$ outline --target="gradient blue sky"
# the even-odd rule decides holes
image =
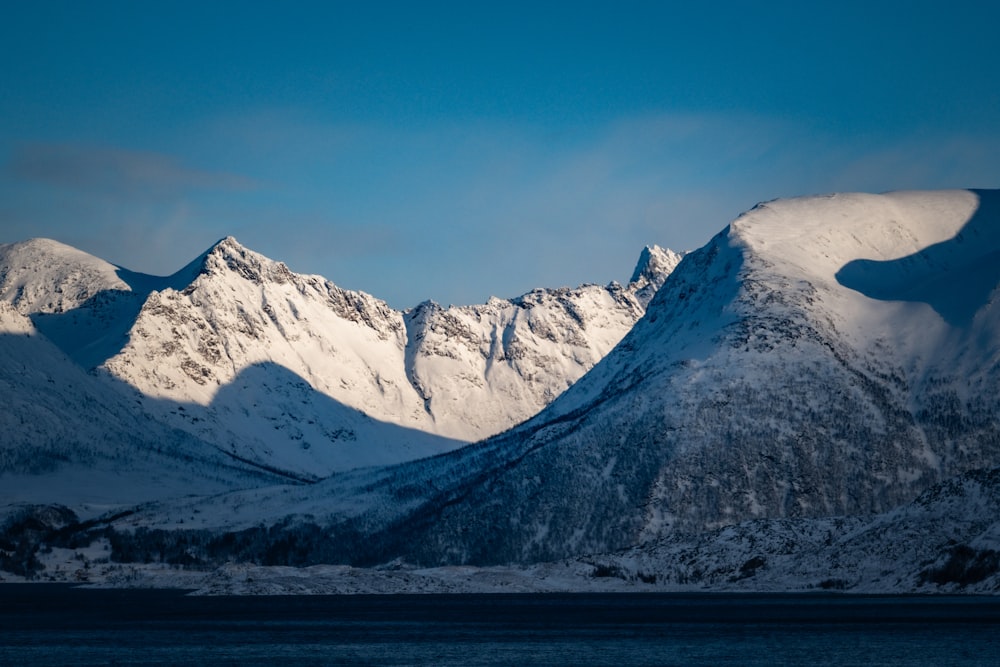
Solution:
[[[461,305],[520,294],[533,287],[627,280],[643,245],[655,243],[678,249],[695,249],[755,202],[777,197],[836,191],[1000,186],[1000,4],[993,2],[853,2],[573,3],[27,2],[5,0],[0,39],[0,243],[46,235],[137,271],[170,274],[226,234],[300,272],[321,274],[344,287],[370,292],[403,309],[426,299]]]

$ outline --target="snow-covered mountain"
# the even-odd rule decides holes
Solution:
[[[429,302],[404,313],[365,293],[344,290],[319,276],[298,275],[227,237],[173,276],[162,278],[132,272],[53,241],[42,239],[0,246],[0,299],[31,320],[35,328],[84,369],[97,368],[96,374],[121,393],[119,402],[148,419],[186,432],[241,461],[310,481],[353,467],[395,463],[447,451],[505,429],[535,414],[606,354],[644,312],[644,294],[661,284],[680,256],[653,246],[645,250],[634,280],[628,287],[587,285],[574,289],[537,290],[514,300],[493,299],[484,306],[442,308]]]
[[[703,248],[685,257],[651,302],[646,315],[613,352],[541,414],[507,434],[461,454],[469,464],[454,463],[456,484],[423,507],[425,522],[403,538],[416,558],[477,562],[535,561],[612,550],[674,533],[698,532],[754,518],[855,515],[886,511],[908,501],[933,484],[970,469],[1000,465],[1000,327],[1000,197],[996,191],[949,191],[815,197],[767,202],[744,214]],[[501,464],[483,468],[480,451]]]
[[[1000,280],[1000,199],[994,190],[817,197],[769,202],[746,213],[703,248],[685,258],[651,302],[646,315],[613,353],[538,417],[493,444],[505,466],[481,475],[489,482],[463,486],[459,502],[442,502],[427,522],[424,558],[439,557],[445,546],[456,560],[528,561],[610,550],[677,532],[696,532],[754,518],[853,515],[885,511],[908,501],[932,484],[966,470],[1000,464],[1000,309],[995,301]]]
[[[254,519],[283,520],[290,531],[309,528],[324,537],[323,558],[363,563],[398,557],[427,564],[532,562],[621,549],[675,535],[696,534],[749,520],[871,515],[900,506],[935,484],[969,470],[1000,466],[1000,334],[1000,195],[994,191],[948,191],[815,197],[769,202],[748,211],[701,249],[686,256],[650,303],[645,316],[610,354],[540,414],[512,430],[458,452],[381,471],[361,471],[283,494],[233,494],[200,509],[205,529],[232,527],[231,508],[254,506]],[[138,524],[174,528],[168,506],[131,519]]]
[[[195,277],[200,261],[196,260],[170,277],[159,277],[132,272],[61,243],[47,239],[32,239],[24,242],[0,245],[0,300],[11,304],[17,312],[29,317],[41,333],[85,369],[93,368],[120,350],[127,340],[127,334],[146,299],[153,290],[180,289]]]
[[[685,255],[647,305],[644,316],[606,357],[532,419],[488,439],[438,456],[388,467],[349,470],[311,484],[268,486],[151,502],[94,527],[124,561],[159,552],[168,561],[208,564],[242,560],[276,565],[409,563],[422,565],[532,563],[570,558],[572,570],[686,586],[881,590],[993,585],[998,567],[995,509],[1000,443],[1000,191],[962,191],[837,195],[772,201],[746,212],[698,251]],[[527,314],[502,302],[464,310],[425,306],[378,320],[365,305],[353,308],[369,336],[349,341],[399,341],[404,378],[384,391],[409,385],[418,397],[416,414],[445,421],[452,380],[433,386],[433,378],[475,367],[475,321],[522,326],[499,343],[504,355],[493,357],[528,378],[534,352],[513,354],[517,339],[571,346],[570,335],[546,334],[554,317],[614,323],[588,305],[578,319],[561,296],[572,292],[522,296],[522,303],[545,302],[551,310]],[[234,346],[286,321],[299,286],[255,291],[230,277],[213,283],[208,269],[182,290],[161,290],[146,299],[129,343],[175,341],[181,353],[193,355],[212,328],[214,290],[236,290],[239,305],[272,305],[275,319],[247,321]],[[642,287],[596,288],[590,302],[642,303]],[[219,260],[252,286],[276,281],[274,269],[241,269],[239,253]],[[191,390],[220,367],[193,368],[185,381],[170,356],[171,381]],[[143,348],[125,348],[105,365],[107,378],[115,378],[117,360],[142,359]],[[248,362],[249,373],[287,368],[277,356]],[[501,391],[500,376],[486,363],[480,373],[493,393]],[[240,307],[215,315],[238,329]],[[898,573],[878,562],[899,558]],[[149,386],[175,389],[159,378]],[[202,400],[192,394],[185,411]],[[277,337],[267,342],[281,355]]]

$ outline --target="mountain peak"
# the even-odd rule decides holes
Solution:
[[[642,251],[630,281],[629,285],[643,306],[646,306],[664,282],[668,276],[680,262],[683,257],[683,253],[678,253],[654,244],[646,246]]]
[[[128,291],[130,287],[118,273],[118,267],[85,252],[51,239],[34,238],[22,242],[0,245],[0,298],[11,303],[22,313],[58,313],[75,308],[99,292],[110,290]]]
[[[44,267],[51,268],[55,265],[64,266],[68,265],[83,266],[101,270],[114,269],[113,265],[104,260],[69,245],[49,238],[37,237],[18,242],[7,244],[0,244],[0,258],[5,264],[15,262],[25,263],[37,261]]]
[[[233,272],[245,279],[258,284],[265,282],[284,283],[291,279],[292,273],[284,263],[270,259],[245,247],[232,236],[226,236],[211,247],[201,259],[202,273],[213,274],[221,274]]]
[[[232,235],[227,235],[218,241],[209,248],[208,253],[216,252],[220,252],[228,250],[233,251],[243,251],[247,249]]]
[[[668,248],[666,249],[655,244],[645,246],[641,253],[629,283],[635,283],[645,279],[650,280],[662,277],[671,272],[683,257],[683,253],[678,253]]]
[[[73,247],[53,239],[42,237],[33,237],[17,243],[7,244],[8,248],[33,249],[37,251],[67,253],[83,253]]]

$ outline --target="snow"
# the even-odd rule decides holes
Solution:
[[[22,314],[63,312],[79,307],[96,294],[107,290],[126,291],[130,289],[129,285],[119,277],[115,266],[74,248],[49,239],[31,239],[24,242],[0,245],[0,266],[4,267],[0,281],[0,299],[11,304]]]
[[[178,493],[215,492],[261,483],[261,474],[233,471],[231,463],[204,443],[160,424],[144,422],[119,395],[94,379],[36,331],[30,319],[14,310],[10,304],[0,302],[0,392],[5,397],[0,419],[0,504],[24,502],[107,503],[128,504]]]
[[[110,543],[102,537],[75,549],[55,547],[44,555],[43,581],[73,581],[96,587],[178,587],[192,589],[195,595],[265,595],[580,592],[808,592],[827,591],[847,593],[1000,594],[1000,469],[961,476],[932,488],[911,503],[877,516],[757,520],[740,523],[697,536],[677,535],[614,553],[586,555],[559,561],[518,566],[473,567],[469,566],[418,567],[397,559],[372,568],[328,564],[297,567],[229,563],[210,569],[189,569],[157,563],[114,563]],[[21,577],[4,573],[6,581],[23,581]]]
[[[525,563],[614,550],[676,534],[710,531],[747,521],[871,515],[900,506],[934,484],[962,472],[1000,464],[1000,425],[996,422],[1000,342],[996,310],[987,299],[968,326],[952,325],[927,303],[872,298],[839,282],[837,272],[859,258],[902,259],[965,233],[969,224],[996,224],[990,203],[995,193],[950,192],[849,195],[770,202],[746,214],[701,249],[685,256],[649,305],[645,316],[612,352],[536,417],[497,437],[446,456],[357,477],[335,477],[282,498],[269,494],[254,501],[258,521],[293,515],[322,526],[360,526],[389,552],[423,563]],[[170,521],[157,510],[135,518],[137,525],[166,526]],[[984,242],[977,247],[987,256],[997,248]]]
[[[645,308],[668,276],[682,260],[684,253],[678,253],[671,250],[662,248],[656,244],[644,248],[629,283],[641,303]]]
[[[19,312],[30,317],[39,330],[77,363],[87,369],[97,366],[118,351],[124,343],[128,329],[148,295],[154,290],[180,286],[192,280],[199,266],[197,260],[170,277],[159,277],[129,271],[71,247],[49,239],[33,239],[19,243],[0,245],[0,300],[11,304]]]
[[[403,313],[370,295],[341,289],[321,276],[300,275],[226,237],[173,276],[160,278],[129,271],[53,241],[40,239],[0,247],[0,296],[32,321],[35,329],[84,369],[97,368],[97,377],[121,395],[117,403],[140,406],[141,417],[181,430],[239,460],[310,481],[351,468],[398,463],[448,451],[506,429],[536,413],[580,377],[619,341],[644,311],[636,292],[662,282],[674,255],[658,248],[645,251],[640,281],[627,287],[586,285],[575,289],[536,290],[514,300],[493,299],[486,305],[444,309],[430,303]]]
[[[372,295],[344,290],[320,276],[299,275],[226,237],[172,276],[160,277],[129,271],[52,240],[38,239],[0,246],[0,321],[6,333],[30,336],[30,342],[9,338],[4,350],[13,360],[5,376],[14,400],[3,417],[14,435],[4,443],[8,472],[41,471],[67,476],[86,504],[103,485],[82,480],[94,456],[114,459],[157,446],[140,443],[184,442],[185,456],[223,460],[228,465],[310,482],[352,468],[393,464],[451,450],[517,423],[540,410],[611,349],[644,311],[633,293],[663,279],[656,268],[644,267],[642,282],[630,287],[589,285],[574,289],[536,290],[515,300],[494,299],[482,306],[397,312]],[[7,479],[11,499],[44,500],[40,478]],[[94,480],[107,478],[109,489],[124,489],[127,482],[111,483],[135,462],[94,470]],[[141,482],[131,486],[136,502],[167,495],[146,493]],[[448,336],[448,327],[456,322],[468,332],[466,340]],[[657,250],[643,261],[649,264],[668,251]],[[213,492],[232,487],[210,484],[200,491]],[[71,504],[72,491],[51,499]]]
[[[768,202],[748,211],[699,250],[685,254],[647,305],[641,283],[537,290],[518,298],[456,309],[426,303],[402,313],[367,294],[342,290],[319,276],[302,276],[227,239],[206,253],[185,284],[165,285],[145,295],[121,348],[93,374],[85,373],[13,304],[0,312],[8,361],[0,377],[22,400],[4,419],[23,442],[6,447],[12,502],[45,497],[29,480],[95,469],[145,482],[167,461],[178,486],[107,523],[122,540],[189,538],[214,568],[226,557],[211,536],[238,531],[257,549],[293,541],[307,571],[227,565],[197,580],[204,592],[580,589],[596,586],[716,590],[993,591],[997,577],[947,579],[992,561],[997,549],[995,474],[973,472],[1000,467],[1000,310],[995,306],[1000,250],[1000,210],[996,191],[946,191],[821,196]],[[163,581],[170,569],[110,565],[103,581]],[[217,479],[179,498],[185,473],[198,470]],[[640,279],[660,255],[651,247],[636,268]],[[112,506],[130,490],[112,498],[88,497],[89,507]],[[396,561],[399,568],[361,569],[357,565]],[[136,422],[150,425],[151,433],[135,435]],[[171,446],[153,455],[163,437]]]

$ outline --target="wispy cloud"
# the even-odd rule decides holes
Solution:
[[[828,176],[835,190],[869,190],[948,188],[997,188],[1000,183],[1000,129],[995,134],[972,136],[961,133],[946,135],[913,137],[862,150],[855,146]]]
[[[190,167],[183,159],[167,154],[91,144],[23,142],[10,148],[7,159],[0,167],[0,195],[6,204],[0,209],[0,236],[5,242],[38,236],[52,237],[132,269],[151,273],[168,274],[178,269],[217,239],[234,231],[232,221],[218,218],[215,213],[221,201],[252,196],[263,189],[255,179],[225,171]]]
[[[801,140],[809,128],[745,114],[649,113],[580,128],[480,119],[402,127],[376,123],[332,123],[287,110],[230,119],[211,128],[210,134],[225,141],[223,153],[245,152],[246,163],[269,165],[266,177],[282,191],[281,200],[247,212],[245,241],[289,262],[386,298],[396,305],[411,305],[424,298],[457,303],[481,302],[489,295],[512,296],[533,287],[626,280],[643,245],[654,243],[685,249],[697,248],[737,215],[760,200],[800,192],[786,177],[803,171],[796,155],[813,156]],[[276,238],[271,229],[277,224],[294,226],[311,244]]]
[[[256,187],[254,180],[241,175],[195,169],[187,166],[173,156],[154,152],[129,150],[110,146],[64,143],[25,143],[15,146],[5,168],[7,175],[15,178],[53,187],[116,193],[121,195],[159,193],[174,193],[186,190],[246,190]]]
[[[321,274],[348,288],[362,289],[404,308],[428,297],[446,303],[481,303],[488,295],[513,296],[530,288],[627,279],[643,245],[653,243],[684,249],[695,249],[757,201],[833,191],[996,186],[1000,181],[1000,137],[951,135],[842,138],[800,121],[733,113],[652,113],[579,128],[479,119],[407,126],[376,123],[332,122],[292,111],[274,111],[223,120],[189,133],[176,158],[164,154],[72,144],[22,144],[12,151],[0,179],[0,225],[9,241],[37,234],[53,235],[137,270],[173,272],[222,235],[233,234],[245,244],[300,271]],[[246,164],[257,180],[231,173]]]

